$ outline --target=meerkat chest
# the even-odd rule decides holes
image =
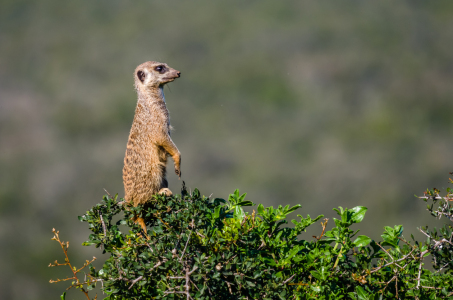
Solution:
[[[163,106],[158,104],[154,104],[152,105],[148,105],[140,107],[140,109],[137,114],[138,117],[137,120],[141,125],[147,127],[148,130],[152,130],[155,128],[163,128],[171,126],[169,120],[169,115],[168,111],[164,105]]]

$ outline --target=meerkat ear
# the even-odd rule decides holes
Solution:
[[[137,76],[139,80],[143,83],[145,79],[145,74],[144,72],[140,70],[140,71],[137,72]]]

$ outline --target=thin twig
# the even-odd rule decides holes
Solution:
[[[394,263],[402,261],[408,258],[408,256],[410,256],[415,249],[412,249],[408,254],[401,258],[395,261],[390,262],[382,266],[381,266],[374,270],[369,273],[373,273],[387,266],[394,264]]]
[[[224,280],[226,283],[228,287],[229,293],[232,295],[233,294],[231,289],[231,285],[228,281]]]
[[[425,199],[430,200],[428,199],[438,200],[453,201],[453,198],[449,197],[433,196],[423,196],[421,197],[417,197],[420,199]]]
[[[193,227],[190,231],[185,247],[182,253],[180,258],[179,259],[180,263],[184,255],[188,245],[191,235],[191,234],[193,230]],[[192,224],[194,222],[193,218],[192,220]]]
[[[104,190],[108,195],[110,198],[113,198],[108,191],[104,188]]]
[[[83,284],[87,284],[92,282],[85,282],[81,283],[77,277],[77,273],[87,266],[97,258],[93,257],[93,259],[91,262],[87,260],[83,267],[77,270],[76,268],[71,265],[67,252],[67,250],[69,247],[69,242],[64,242],[60,240],[59,235],[59,231],[56,231],[53,227],[52,231],[54,234],[54,238],[53,236],[52,240],[56,240],[60,245],[65,255],[65,264],[59,264],[56,260],[54,265],[50,264],[49,267],[53,266],[68,265],[70,268],[73,274],[73,278],[67,278],[62,280],[58,279],[56,281],[50,280],[50,283],[56,283],[54,282],[64,281],[72,279],[76,282],[67,289],[69,289],[73,287],[80,287],[80,290],[84,293],[88,300],[90,300],[90,298],[87,291],[83,288]]]
[[[435,245],[432,247],[436,248],[440,246],[440,244],[444,243],[444,242],[448,243],[453,246],[453,243],[452,243],[448,240],[444,238],[443,239],[439,241],[435,240],[432,236],[423,231],[422,229],[418,228],[419,230],[420,231],[435,242]]]
[[[391,279],[387,282],[385,288],[384,286],[383,292],[384,292],[388,285],[396,278],[397,278],[397,275],[396,275],[391,278],[393,279]]]
[[[293,275],[282,283],[282,284],[286,284],[287,282],[291,281],[296,274]]]
[[[393,261],[394,259],[385,248],[383,248],[379,243],[375,243],[391,258]]]
[[[329,219],[327,218],[325,218],[323,223],[321,220],[322,231],[320,236],[319,237],[315,236],[313,236],[315,239],[319,241],[323,236],[325,232],[326,226],[328,222]]]
[[[154,253],[153,249],[151,247],[148,242],[145,242],[145,245],[149,248],[152,253]]]
[[[421,253],[420,258],[420,260],[418,273],[417,280],[417,284],[416,288],[419,289],[420,285],[421,275],[421,271],[423,260],[423,256]]]
[[[193,286],[199,291],[200,291],[200,290],[193,281],[189,279],[190,280],[190,284],[191,282]]]
[[[185,288],[186,290],[187,300],[189,300],[190,296],[190,289],[189,282],[190,278],[189,277],[189,267],[187,267],[186,270],[185,280],[186,280]],[[190,239],[190,236],[189,237]]]
[[[336,260],[334,265],[333,268],[334,269],[337,267],[339,260],[342,254],[343,249],[343,245],[342,245],[339,253]]]
[[[134,279],[128,289],[129,291],[135,283],[143,279],[143,276],[139,276],[138,278]]]
[[[104,239],[106,236],[106,228],[105,223],[103,219],[102,215],[99,211],[99,214],[103,230],[104,235]]]
[[[160,260],[156,265],[152,267],[149,271],[150,272],[154,269],[160,266],[162,263]]]
[[[434,274],[438,273],[445,268],[445,267],[451,263],[452,262],[448,262],[438,270],[437,271],[432,274]]]

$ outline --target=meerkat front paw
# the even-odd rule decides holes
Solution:
[[[171,196],[173,195],[171,191],[167,188],[163,188],[159,190],[158,194],[161,194],[167,196]]]
[[[175,172],[179,177],[180,180],[181,176],[180,166],[181,162],[181,156],[179,152],[174,156],[173,157],[175,169]]]
[[[179,180],[181,177],[181,172],[179,166],[175,166],[175,173],[179,176]]]

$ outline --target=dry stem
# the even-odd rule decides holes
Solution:
[[[85,264],[81,268],[77,269],[77,268],[72,266],[68,257],[67,250],[69,247],[69,242],[64,242],[60,240],[59,235],[59,231],[53,230],[54,236],[51,240],[56,240],[60,245],[65,255],[65,263],[61,264],[56,261],[55,260],[54,264],[50,263],[49,267],[59,266],[63,266],[68,265],[71,270],[73,277],[69,277],[64,279],[50,280],[50,283],[54,283],[62,281],[75,280],[75,284],[74,284],[67,288],[67,290],[73,287],[80,287],[80,290],[84,293],[86,297],[90,300],[88,293],[88,291],[83,288],[83,284],[90,284],[95,281],[90,275],[90,280],[81,283],[76,274],[96,260],[95,256],[91,261],[86,260]],[[96,295],[94,299],[97,299],[97,295]]]

